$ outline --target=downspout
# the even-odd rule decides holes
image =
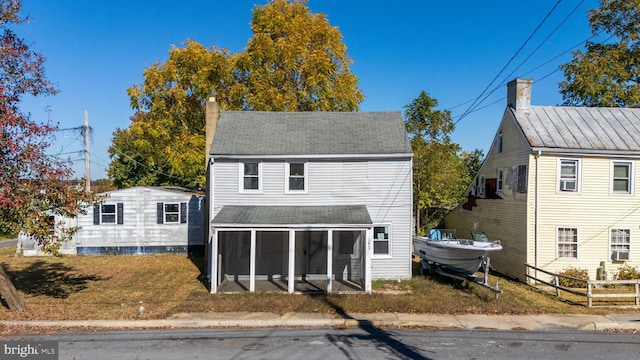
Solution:
[[[535,203],[534,218],[535,224],[534,237],[535,251],[534,249],[535,265],[536,268],[535,273],[536,280],[538,277],[538,267],[539,269],[538,253],[539,249],[538,248],[539,240],[538,242],[539,230],[539,211],[538,207],[539,199],[539,159],[541,155],[541,151],[539,149],[535,156],[536,162],[536,168],[535,191]]]

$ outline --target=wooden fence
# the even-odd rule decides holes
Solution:
[[[533,280],[537,283],[541,283],[555,288],[555,293],[557,297],[561,298],[561,290],[574,295],[586,297],[588,307],[594,307],[593,302],[599,299],[633,299],[634,304],[630,305],[626,304],[622,305],[608,303],[602,306],[625,306],[640,307],[640,280],[587,280],[554,273],[538,268],[525,263],[526,269],[526,277]],[[569,288],[560,285],[560,279],[564,279],[579,283],[585,283],[586,292],[577,288]],[[541,273],[548,275],[547,280],[541,278],[541,275],[535,275]],[[629,290],[633,287],[633,291]],[[606,292],[601,291],[606,290]]]

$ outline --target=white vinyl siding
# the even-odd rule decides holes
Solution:
[[[391,256],[373,259],[371,273],[373,279],[388,278],[410,278],[411,274],[412,196],[411,159],[395,159],[340,161],[306,160],[307,193],[303,195],[286,191],[286,160],[266,160],[262,162],[261,181],[261,194],[249,193],[237,194],[238,162],[233,160],[217,159],[215,165],[213,205],[212,218],[227,204],[251,206],[295,206],[366,205],[373,224],[390,224],[393,238],[389,243]]]
[[[117,219],[120,215],[116,214],[116,223],[95,225],[94,210],[85,215],[78,215],[77,224],[81,228],[76,237],[77,245],[81,247],[134,247],[203,245],[204,215],[204,196],[178,191],[168,191],[163,189],[150,187],[134,187],[108,192],[108,204],[114,203],[117,213],[118,209],[117,204],[121,204],[123,223],[119,225]],[[163,222],[158,222],[158,203],[163,211],[168,204],[179,205],[178,223],[165,224],[166,218],[164,212],[161,214]],[[175,212],[169,211],[169,222],[175,219]],[[169,206],[169,210],[175,210],[175,206]]]

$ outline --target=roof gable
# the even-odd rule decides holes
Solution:
[[[239,111],[221,111],[211,149],[211,155],[278,156],[297,155],[349,155],[364,154],[373,155],[398,154],[411,155],[412,153],[401,112],[261,112]]]
[[[569,150],[589,151],[640,152],[640,108],[603,108],[548,106],[533,106],[529,109],[521,110],[512,110],[517,123],[532,148],[560,149]]]

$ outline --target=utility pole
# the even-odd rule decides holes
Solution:
[[[89,127],[88,110],[85,109],[84,116],[84,134],[85,156],[85,177],[86,175],[85,184],[85,191],[90,193],[90,181],[91,183],[90,174],[90,169],[89,146]]]

